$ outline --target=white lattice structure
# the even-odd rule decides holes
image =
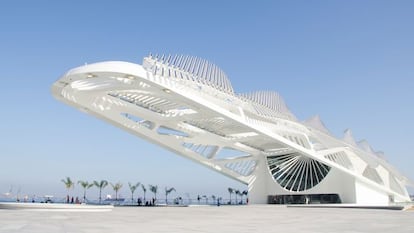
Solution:
[[[53,94],[56,98],[85,112],[93,115],[136,135],[243,183],[249,185],[249,198],[252,203],[267,203],[271,196],[283,197],[286,202],[293,202],[288,196],[304,197],[307,203],[309,197],[322,194],[332,194],[339,196],[341,203],[354,203],[364,205],[386,205],[393,202],[410,201],[406,188],[408,180],[384,160],[382,153],[375,153],[366,141],[355,142],[349,129],[345,132],[344,140],[333,137],[318,116],[302,123],[291,113],[281,97],[275,92],[262,91],[245,94],[236,94],[224,72],[214,65],[202,59],[186,56],[149,56],[143,59],[143,65],[114,61],[92,64],[72,69],[62,76],[52,87]]]

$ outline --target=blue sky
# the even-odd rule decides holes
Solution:
[[[47,194],[62,195],[66,192],[60,180],[67,176],[77,180],[97,180],[106,179],[112,182],[138,182],[176,187],[178,195],[189,194],[227,195],[227,187],[246,188],[242,185],[192,162],[166,151],[57,101],[50,94],[50,86],[67,70],[88,63],[111,60],[120,60],[138,63],[150,52],[195,55],[214,62],[227,73],[237,93],[255,90],[275,90],[281,94],[294,114],[302,120],[318,113],[333,134],[341,138],[345,128],[352,128],[355,139],[367,139],[374,149],[384,151],[389,162],[414,180],[412,149],[414,82],[414,1],[166,1],[156,1],[3,1],[0,8],[0,57],[2,114],[0,114],[0,156],[2,167],[0,171],[0,193],[6,192],[12,184],[16,192],[19,186],[22,193],[42,195]],[[89,190],[91,197],[97,197],[97,189]],[[128,197],[126,186],[121,193]],[[81,192],[79,188],[74,190],[75,195]]]

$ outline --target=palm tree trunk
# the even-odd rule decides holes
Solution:
[[[101,192],[102,188],[100,188],[99,197],[99,204],[101,204]]]

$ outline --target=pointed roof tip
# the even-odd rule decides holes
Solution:
[[[306,125],[311,127],[328,134],[332,134],[330,132],[321,119],[319,115],[315,115],[304,121],[302,122]]]
[[[386,160],[385,153],[382,151],[376,151],[374,152],[375,154],[376,155],[380,158]]]
[[[322,123],[324,126],[324,123],[323,123],[321,118],[319,114],[315,114],[317,115],[314,115],[303,121],[303,123],[318,122]]]
[[[358,140],[357,144],[360,148],[366,152],[373,154],[375,154],[374,150],[373,149],[370,145],[367,140],[364,139],[359,141]]]
[[[344,135],[342,140],[351,145],[356,146],[357,146],[357,144],[354,138],[353,137],[351,129],[347,128],[349,129],[344,130]]]
[[[318,121],[322,123],[323,123],[320,117],[321,116],[317,114],[315,115],[314,115],[304,121],[305,122]]]

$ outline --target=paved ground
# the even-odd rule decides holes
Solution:
[[[112,212],[58,212],[11,210],[0,210],[0,233],[12,233],[16,232],[29,233],[107,233],[152,232],[156,233],[163,232],[176,232],[183,233],[187,232],[242,233],[280,232],[284,233],[313,232],[324,233],[346,232],[350,233],[363,232],[382,233],[387,232],[398,233],[414,233],[414,211],[371,210],[363,209],[336,209],[314,208],[290,208],[277,206],[259,205],[250,206],[192,207],[116,207]]]

